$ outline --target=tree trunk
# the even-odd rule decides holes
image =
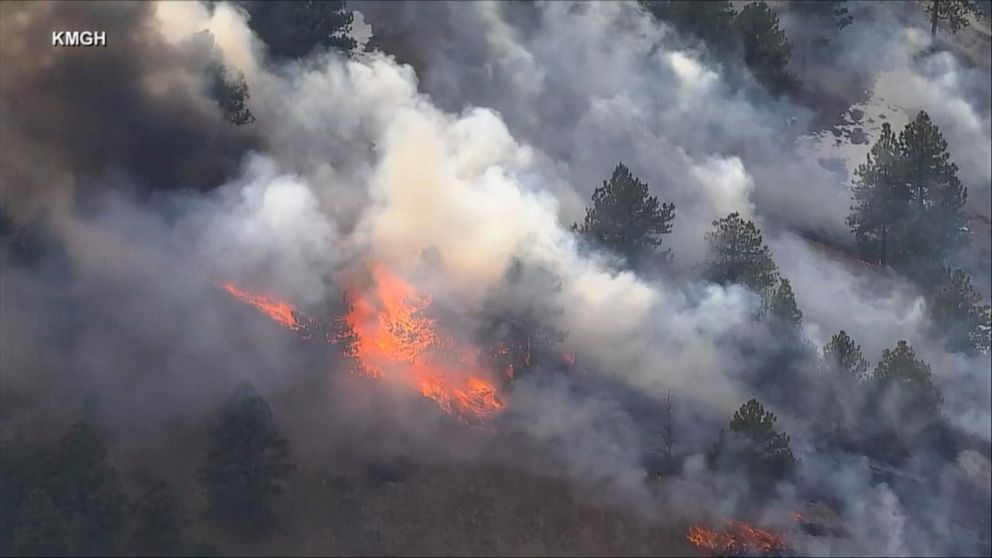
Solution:
[[[936,36],[937,27],[939,16],[939,9],[940,7],[939,0],[932,0],[931,28],[931,32],[932,38]]]

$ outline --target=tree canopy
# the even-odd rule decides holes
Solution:
[[[772,258],[770,249],[765,245],[760,231],[752,221],[743,218],[737,211],[724,218],[712,222],[714,229],[706,234],[707,252],[704,264],[704,274],[709,280],[721,284],[737,283],[746,286],[764,298],[769,296],[778,279],[777,268]]]
[[[900,340],[894,349],[885,349],[875,369],[873,379],[877,394],[877,403],[885,407],[882,412],[887,413],[892,426],[903,425],[918,426],[931,422],[938,417],[942,400],[939,390],[932,382],[932,376],[930,366],[922,360],[918,359],[914,349],[905,340]]]
[[[290,58],[300,58],[309,54],[319,47],[348,51],[355,47],[355,41],[347,34],[353,21],[353,13],[345,9],[345,2],[341,0],[318,1],[314,0],[254,0],[241,2],[249,14],[249,26],[268,47],[271,54],[277,57]]]
[[[935,37],[939,22],[944,22],[953,34],[971,24],[971,18],[981,19],[987,15],[983,10],[980,2],[972,0],[924,0],[926,10],[931,18],[931,35]]]
[[[791,283],[786,278],[781,278],[778,287],[774,292],[769,302],[769,313],[775,323],[786,326],[791,330],[797,331],[802,323],[802,314],[797,305],[794,294],[791,287]]]
[[[990,334],[992,334],[992,312],[989,305],[983,303],[980,293],[972,286],[971,279],[967,273],[959,269],[945,269],[941,280],[926,302],[933,330],[944,342],[949,350],[971,354],[981,354],[988,353],[990,346]]]
[[[641,4],[657,19],[670,24],[686,34],[702,41],[714,49],[729,48],[733,43],[733,25],[735,14],[728,0],[716,0],[701,2],[693,0],[641,0]]]
[[[782,479],[793,471],[796,465],[796,460],[791,450],[789,436],[777,430],[775,426],[777,418],[772,412],[768,411],[755,399],[750,399],[735,412],[730,422],[730,437],[722,437],[710,455],[710,461],[722,468],[736,468],[741,467],[758,482],[772,482]]]
[[[841,330],[831,337],[830,341],[824,346],[822,359],[829,371],[841,374],[844,377],[856,381],[865,380],[869,364],[863,357],[861,349],[845,331]]]
[[[672,203],[660,203],[657,197],[650,195],[648,185],[632,175],[629,169],[620,162],[614,170],[610,179],[594,191],[592,198],[593,206],[586,209],[585,221],[581,225],[575,224],[572,228],[593,244],[604,248],[622,257],[628,264],[635,267],[654,257],[669,258],[669,250],[662,250],[663,236],[671,232],[675,209]]]
[[[281,493],[295,468],[289,456],[288,445],[277,429],[268,403],[247,384],[243,384],[219,408],[216,419],[209,427],[210,442],[205,464],[200,470],[200,480],[207,491],[210,516],[223,524],[244,528],[260,529],[270,525],[274,518],[270,507],[272,498]]]
[[[967,199],[967,193],[957,176],[957,166],[950,160],[946,141],[926,113],[921,111],[896,138],[889,124],[884,124],[881,135],[868,154],[866,162],[856,169],[853,190],[854,201],[847,222],[864,252],[920,281],[931,281],[938,274],[950,252],[966,243],[968,239],[967,219],[963,209]]]
[[[791,46],[784,32],[780,27],[778,15],[764,2],[755,2],[746,5],[735,18],[734,25],[742,50],[744,62],[758,80],[774,93],[784,93],[789,91],[795,86],[795,78],[787,68],[791,54]]]

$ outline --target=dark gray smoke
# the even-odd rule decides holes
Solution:
[[[2,4],[0,106],[4,224],[0,330],[4,436],[51,435],[74,418],[88,396],[131,462],[153,452],[182,471],[196,464],[170,453],[232,387],[247,379],[271,401],[299,460],[322,468],[331,454],[338,468],[370,456],[450,463],[494,463],[559,478],[591,498],[672,523],[746,515],[788,533],[797,551],[812,554],[975,554],[989,545],[959,526],[987,503],[992,384],[988,357],[948,353],[929,334],[925,298],[908,280],[846,257],[850,178],[884,120],[896,127],[923,108],[943,130],[977,213],[987,221],[992,147],[987,66],[966,62],[961,52],[931,50],[925,18],[908,5],[852,3],[853,24],[837,32],[828,55],[806,56],[800,78],[823,90],[836,122],[802,98],[772,97],[743,69],[716,66],[696,45],[631,3],[352,3],[359,46],[350,56],[319,48],[302,59],[275,59],[247,24],[247,12],[228,3]],[[466,340],[486,329],[483,308],[536,313],[546,327],[567,333],[561,350],[575,354],[577,373],[551,366],[512,383],[496,433],[460,428],[429,403],[396,387],[349,375],[333,349],[279,328],[220,290],[224,280],[290,300],[308,314],[324,317],[337,312],[351,272],[367,262],[382,262],[433,297]],[[827,386],[815,354],[841,328],[851,333],[874,365],[883,350],[906,338],[932,367],[956,438],[953,450],[925,447],[899,475],[885,473],[864,455],[819,447],[806,404]],[[581,248],[567,227],[580,220],[592,192],[621,160],[677,211],[670,245],[676,271],[659,280],[616,269],[610,257]],[[762,302],[744,287],[707,284],[697,276],[711,222],[736,210],[759,224],[804,314],[805,349],[791,350],[770,329],[752,320]],[[756,396],[778,415],[800,464],[796,478],[756,496],[744,475],[708,471],[705,456],[737,407]],[[254,122],[235,126],[212,94],[219,66],[243,78]],[[828,502],[846,527],[845,537],[802,533],[787,514],[814,499]],[[676,474],[654,479],[662,401],[669,391],[676,395]],[[51,29],[106,29],[109,46],[101,49],[50,49]],[[780,6],[790,38],[810,26]],[[972,269],[989,260],[977,228]],[[515,265],[528,271],[510,289],[505,282]],[[988,296],[988,274],[975,279]]]

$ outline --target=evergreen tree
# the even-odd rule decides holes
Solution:
[[[830,55],[826,48],[840,31],[852,23],[853,19],[848,10],[846,0],[795,0],[786,4],[788,10],[803,20],[807,24],[800,37],[793,37],[793,44],[800,40],[803,47],[799,52],[801,70],[804,76],[807,71],[809,59],[811,53]]]
[[[813,428],[823,440],[830,444],[843,444],[850,445],[862,419],[865,394],[863,383],[867,378],[869,363],[863,358],[861,347],[842,329],[824,346],[821,363],[825,374],[821,381],[821,386],[817,392],[815,417],[811,421]]]
[[[759,294],[766,300],[778,279],[778,273],[769,248],[764,243],[759,229],[749,220],[743,219],[738,212],[734,212],[724,218],[713,222],[714,230],[706,234],[706,238],[708,246],[706,260],[704,264],[704,274],[709,280],[721,284],[739,283]]]
[[[211,94],[221,108],[225,119],[233,124],[240,126],[253,123],[256,119],[247,106],[247,102],[250,96],[248,92],[247,84],[242,73],[233,73],[221,66],[214,71],[214,79]]]
[[[802,313],[797,306],[790,282],[786,278],[781,278],[778,288],[776,289],[769,302],[769,311],[774,323],[785,326],[792,331],[798,331],[802,323]]]
[[[961,269],[944,269],[942,281],[927,299],[927,307],[934,333],[943,338],[945,344],[950,350],[970,354],[986,354],[990,348],[990,333],[992,333],[992,313],[988,304],[983,304],[981,296],[971,284],[970,276]]]
[[[52,472],[47,481],[47,491],[53,504],[69,522],[68,551],[74,554],[106,554],[118,551],[124,533],[127,501],[123,494],[116,470],[107,460],[106,452],[101,439],[94,427],[87,422],[81,421],[74,424],[67,433],[62,436],[52,462]]]
[[[183,532],[188,520],[181,511],[178,499],[174,492],[163,481],[156,481],[149,484],[142,499],[137,503],[134,510],[137,523],[134,535],[134,546],[133,550],[141,554],[160,555],[177,555],[184,549]]]
[[[775,425],[777,418],[774,414],[767,410],[755,399],[750,399],[735,412],[730,424],[730,435],[726,437],[722,431],[716,447],[710,452],[711,463],[722,468],[729,467],[733,468],[742,467],[757,482],[764,484],[782,479],[794,470],[796,461],[791,451],[788,434],[777,432]]]
[[[967,218],[963,209],[967,199],[967,189],[963,187],[957,176],[958,166],[950,161],[947,144],[939,130],[926,113],[922,111],[906,126],[899,138],[901,157],[905,167],[905,182],[909,190],[911,208],[909,226],[906,230],[906,241],[899,246],[908,252],[899,258],[907,263],[909,273],[923,273],[922,278],[929,279],[940,267],[948,251],[967,242]],[[920,272],[914,268],[924,267]]]
[[[583,225],[574,224],[572,228],[591,242],[609,250],[624,258],[627,263],[634,266],[644,263],[654,255],[665,259],[669,258],[669,250],[661,250],[664,235],[671,232],[674,215],[674,205],[670,203],[660,203],[657,197],[650,195],[648,185],[632,175],[622,163],[617,165],[609,181],[604,181],[602,187],[596,189],[592,197],[593,207],[587,209]]]
[[[729,1],[723,0],[713,0],[701,2],[696,0],[641,0],[641,4],[657,19],[667,23],[681,32],[704,42],[707,46],[715,51],[728,50],[732,47],[734,12]]]
[[[743,53],[744,62],[758,80],[774,93],[785,93],[795,86],[795,78],[787,69],[791,53],[791,46],[784,32],[779,26],[779,17],[765,2],[755,2],[746,5],[733,21]]]
[[[853,22],[853,18],[848,11],[846,0],[795,0],[787,5],[790,11],[835,31],[845,28]]]
[[[942,399],[937,387],[933,384],[930,366],[916,356],[914,349],[901,339],[894,349],[885,349],[872,377],[872,405],[880,415],[878,421],[881,427],[895,435],[900,445],[899,452],[905,452],[910,444],[922,433],[934,425],[939,418]]]
[[[855,170],[853,190],[854,204],[846,220],[863,252],[872,256],[883,265],[891,263],[893,247],[901,229],[901,223],[908,217],[909,193],[902,178],[900,145],[898,139],[888,123],[883,123],[880,137],[870,150],[866,161]]]
[[[972,0],[924,0],[927,12],[931,18],[931,35],[935,38],[939,22],[945,22],[953,34],[968,26],[971,18],[981,19],[987,15],[982,9],[980,2]]]
[[[231,527],[261,529],[272,523],[271,499],[281,493],[295,467],[289,457],[287,442],[278,432],[268,403],[247,384],[242,384],[221,406],[209,430],[210,443],[205,465],[201,468],[199,477],[207,492],[210,516]]]
[[[306,56],[319,47],[336,49],[347,52],[354,48],[357,43],[348,35],[353,21],[353,13],[345,9],[345,2],[341,0],[254,0],[239,3],[247,10],[249,17],[248,25],[268,47],[271,55],[282,58],[300,58]]]
[[[823,362],[829,371],[838,373],[847,379],[856,382],[866,379],[869,363],[863,358],[861,349],[845,331],[841,330],[830,339],[823,349]]]
[[[877,257],[880,263],[890,265],[919,282],[930,282],[937,279],[944,261],[952,250],[965,244],[968,239],[967,219],[963,209],[967,199],[967,191],[957,177],[957,167],[949,158],[946,141],[925,112],[921,112],[896,138],[888,125],[884,123],[881,137],[872,148],[865,163],[856,170],[853,191],[855,204],[847,222],[863,251]]]

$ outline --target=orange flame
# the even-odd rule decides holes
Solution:
[[[266,314],[272,319],[287,328],[295,331],[301,329],[294,306],[286,302],[264,295],[249,292],[241,289],[232,283],[228,282],[222,285],[224,289],[234,297],[255,307]]]
[[[373,266],[371,270],[374,283],[373,287],[351,301],[351,309],[344,319],[355,335],[355,342],[350,348],[351,356],[357,360],[363,373],[407,385],[434,401],[446,412],[473,423],[490,418],[503,410],[504,404],[495,384],[488,379],[496,376],[480,364],[479,351],[473,347],[458,345],[453,338],[440,334],[435,319],[425,315],[431,299],[418,294],[412,286],[382,266]],[[302,317],[293,305],[266,295],[248,292],[231,283],[224,283],[223,288],[234,297],[257,308],[281,325],[310,339],[314,330],[328,329],[327,324],[314,319]],[[328,331],[328,342],[341,342],[345,334]]]
[[[783,538],[769,531],[757,528],[740,521],[731,520],[727,522],[729,529],[719,530],[711,530],[697,525],[691,526],[687,534],[687,539],[697,547],[711,553],[722,555],[728,554],[733,555],[758,553],[767,554],[779,553],[787,549]]]
[[[419,294],[405,281],[380,265],[371,267],[374,287],[355,300],[346,320],[356,334],[355,356],[366,373],[374,377],[387,378],[407,384],[434,401],[446,412],[471,420],[486,419],[502,411],[504,405],[496,387],[488,378],[495,376],[479,364],[479,351],[469,346],[459,346],[452,338],[439,333],[436,320],[425,314],[431,300],[429,296]]]

